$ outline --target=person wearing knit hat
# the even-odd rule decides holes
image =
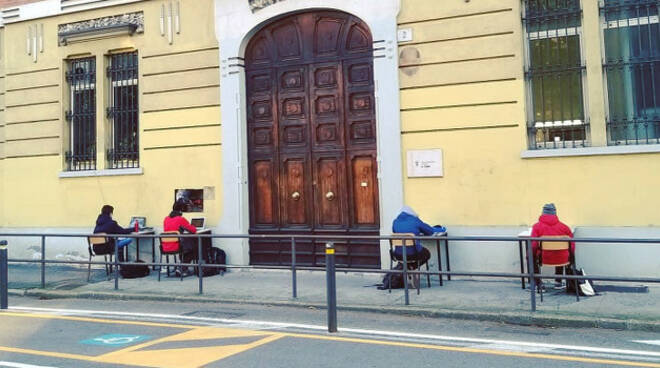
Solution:
[[[573,234],[570,228],[558,219],[556,206],[552,203],[548,203],[543,206],[541,215],[538,222],[533,226],[531,236],[535,238],[547,236],[566,236],[573,239]],[[538,241],[533,241],[532,245],[535,262],[534,260],[535,273],[538,273],[538,260],[541,255],[545,263],[554,264],[561,264],[573,259],[575,248],[575,243],[571,241],[570,250],[543,250],[543,255],[540,254],[540,250],[538,245]],[[562,289],[565,287],[561,279],[555,279],[555,289]],[[564,266],[555,267],[555,274],[560,275],[564,273]],[[536,282],[541,285],[541,279],[537,279]]]
[[[399,214],[392,223],[392,233],[412,233],[418,235],[429,236],[435,233],[442,233],[447,230],[443,227],[438,225],[434,226],[430,226],[421,220],[416,212],[410,206],[403,206]],[[406,253],[407,259],[413,259],[417,261],[419,267],[425,264],[430,258],[430,253],[428,249],[424,248],[419,240],[415,240],[415,247],[411,246],[406,246]],[[392,257],[400,261],[403,259],[403,247],[397,246],[394,250]]]

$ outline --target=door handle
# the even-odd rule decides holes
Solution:
[[[331,201],[335,198],[335,194],[331,191],[330,191],[326,193],[325,196],[327,200]]]
[[[296,201],[299,200],[301,195],[300,194],[298,191],[296,191],[291,194],[291,198]]]

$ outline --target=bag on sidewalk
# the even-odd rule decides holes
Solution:
[[[222,265],[226,264],[226,253],[222,249],[211,247],[208,252],[205,256],[205,263],[210,264],[216,264],[214,265],[222,264]],[[206,267],[202,266],[202,277],[217,275],[226,272],[226,267]]]
[[[150,273],[148,265],[121,265],[120,269],[120,273],[123,278],[128,279],[146,277]],[[141,260],[137,260],[136,263],[145,263]]]
[[[403,275],[402,273],[389,272],[385,274],[385,275],[381,284],[377,288],[381,290],[397,289],[404,288]],[[397,264],[394,270],[403,270],[403,267],[401,263],[397,263]]]
[[[588,279],[579,280],[579,290],[580,296],[592,296],[596,295],[595,291],[592,284],[593,282]],[[586,274],[583,268],[578,269],[570,266],[567,270],[567,275],[586,276]],[[575,284],[574,280],[567,280],[566,291],[570,294],[575,294]]]

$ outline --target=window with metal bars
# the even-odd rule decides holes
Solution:
[[[138,57],[137,52],[132,52],[111,55],[107,73],[109,80],[109,105],[107,109],[107,115],[110,120],[110,131],[111,143],[107,153],[110,168],[135,168],[139,166],[138,93]]]
[[[581,19],[582,13],[579,0],[524,0],[524,13],[523,20],[526,30],[527,48],[526,78],[529,104],[528,131],[530,149],[564,148],[587,146],[587,133],[588,125],[585,118],[583,92],[583,76],[585,71],[581,50]]]
[[[639,144],[660,143],[660,30],[657,0],[601,0],[600,7],[604,38],[604,70],[607,83],[608,115],[607,123],[608,143],[616,145],[623,144]]]
[[[67,171],[96,170],[96,90],[95,86],[96,78],[96,71],[95,58],[87,58],[68,61],[68,71],[66,75],[66,80],[69,86],[70,98],[70,108],[66,113],[66,119],[69,124],[69,149],[65,154]]]

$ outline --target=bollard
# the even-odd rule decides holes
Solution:
[[[536,311],[536,281],[534,275],[534,261],[533,256],[532,243],[530,240],[526,240],[527,258],[528,272],[530,279],[529,285],[531,290],[530,289],[531,301],[531,311],[534,312]]]
[[[0,241],[0,309],[8,309],[8,266],[7,245],[7,241],[3,240],[4,241]]]
[[[297,298],[297,287],[296,266],[296,246],[295,239],[293,236],[291,239],[291,254],[292,264],[291,262],[292,268],[292,288],[293,298]]]
[[[45,254],[45,236],[42,236],[41,239],[41,288],[44,289],[45,287],[46,280],[45,271],[46,267],[45,260],[46,255]]]
[[[328,332],[332,333],[337,332],[337,321],[336,298],[336,289],[335,266],[335,250],[333,241],[326,243],[326,272],[327,286],[326,284],[327,292],[328,314]]]
[[[200,295],[203,294],[203,282],[202,263],[203,259],[202,250],[202,242],[201,237],[198,237],[198,264],[197,268],[198,278],[199,283],[198,290]]]

